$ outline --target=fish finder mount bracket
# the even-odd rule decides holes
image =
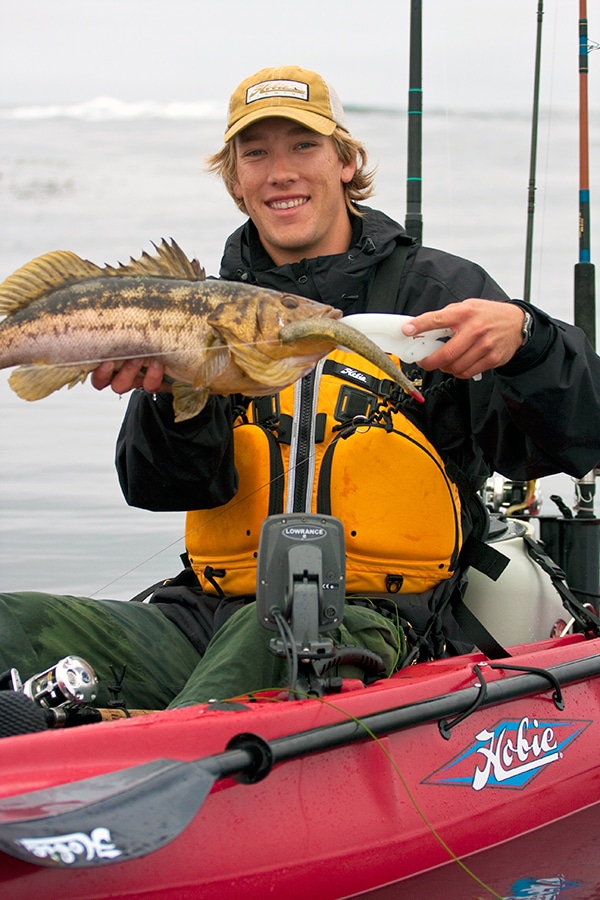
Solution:
[[[270,649],[275,655],[286,658],[290,666],[290,695],[298,696],[304,694],[322,696],[328,686],[323,676],[324,671],[337,656],[337,649],[326,633],[340,626],[343,618],[345,594],[345,548],[343,526],[339,519],[321,514],[294,513],[269,516],[264,520],[260,538],[257,565],[257,617],[262,626],[280,635],[270,641]]]

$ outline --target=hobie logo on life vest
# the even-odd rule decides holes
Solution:
[[[466,786],[478,791],[487,787],[510,788],[523,788],[541,771],[562,757],[567,746],[577,738],[588,726],[590,722],[553,720],[538,720],[525,717],[519,720],[502,720],[490,728],[485,728],[475,735],[474,743],[467,747],[447,764],[426,778],[423,783]]]
[[[367,375],[364,373],[349,367],[343,367],[340,372],[340,376],[345,376],[354,380],[359,381],[363,383],[367,383],[368,381]]]
[[[327,536],[327,530],[320,526],[310,526],[296,525],[294,526],[288,526],[282,530],[282,534],[288,538],[298,540],[315,540]]]

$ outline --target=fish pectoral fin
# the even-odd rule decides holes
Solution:
[[[235,362],[248,378],[258,384],[276,387],[278,391],[283,386],[292,383],[316,364],[316,358],[312,362],[308,357],[272,359],[259,352],[233,353]]]
[[[214,379],[220,375],[227,367],[230,363],[231,356],[228,346],[225,344],[212,343],[206,350],[206,355],[204,360],[198,370],[194,379],[193,385],[195,389],[199,389],[203,387],[210,386]]]
[[[83,383],[93,367],[82,369],[81,365],[75,366],[28,365],[17,368],[11,375],[8,380],[11,388],[19,397],[28,401],[35,401],[46,397],[65,386],[72,387],[79,383]]]
[[[173,406],[175,417],[175,422],[183,422],[199,414],[205,406],[209,396],[210,390],[206,387],[196,388],[191,384],[179,382],[175,382],[172,387],[173,399]]]

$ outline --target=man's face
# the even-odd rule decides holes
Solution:
[[[352,180],[357,164],[346,165],[339,159],[332,137],[321,135],[291,120],[273,117],[258,122],[248,127],[235,138],[237,163],[234,190],[236,197],[243,200],[249,215],[257,228],[262,243],[277,266],[302,259],[344,252],[349,247],[351,228],[344,197],[343,185]]]

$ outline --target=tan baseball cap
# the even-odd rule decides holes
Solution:
[[[224,142],[230,141],[234,136],[254,122],[270,117],[289,118],[323,135],[331,135],[337,126],[349,131],[344,111],[337,92],[317,73],[294,65],[263,69],[242,81],[230,98],[228,123]]]

